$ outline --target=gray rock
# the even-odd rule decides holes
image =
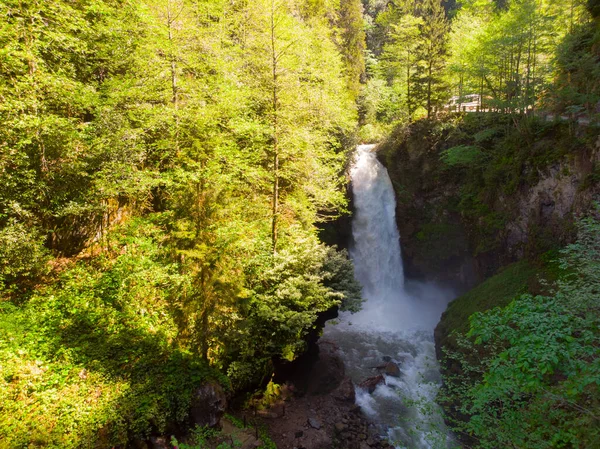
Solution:
[[[210,382],[199,387],[194,393],[191,406],[190,415],[193,424],[203,427],[218,427],[221,419],[225,412],[227,404],[226,396],[221,386],[214,382]]]
[[[387,375],[395,377],[400,377],[400,370],[398,365],[394,362],[391,362],[391,361],[381,365],[372,368]]]
[[[387,362],[384,369],[385,374],[386,374],[393,377],[400,377],[400,370],[397,364],[393,362]]]
[[[346,402],[355,402],[355,389],[351,379],[346,376],[339,386],[333,393],[333,397],[341,401]]]
[[[321,424],[317,419],[310,417],[312,418],[308,418],[308,422],[309,426],[315,429],[319,430],[321,428]]]
[[[340,433],[346,430],[347,429],[347,425],[341,422],[337,422],[334,427],[336,432],[339,433]]]

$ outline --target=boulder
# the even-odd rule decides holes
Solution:
[[[391,361],[386,363],[383,370],[385,374],[394,377],[400,377],[400,370],[397,364]]]
[[[221,419],[225,412],[227,404],[227,399],[225,393],[220,385],[215,382],[210,382],[198,388],[194,393],[191,405],[190,416],[193,424],[202,427],[218,427]]]
[[[321,424],[317,419],[310,417],[312,418],[308,418],[308,422],[309,426],[315,429],[319,430],[321,428]]]
[[[369,393],[373,393],[378,385],[383,384],[385,385],[385,380],[383,376],[384,375],[379,375],[372,377],[368,378],[359,384],[359,387],[366,389]]]
[[[355,390],[354,385],[352,381],[349,377],[346,377],[341,383],[337,389],[333,393],[333,397],[338,400],[345,402],[349,402],[354,403],[355,401]]]
[[[307,393],[310,395],[324,395],[329,394],[337,388],[338,388],[346,376],[344,362],[338,354],[337,349],[334,345],[327,344],[324,342],[319,345],[319,352],[318,359],[312,368],[308,376],[307,383]]]

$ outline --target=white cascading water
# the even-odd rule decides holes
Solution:
[[[363,296],[366,300],[361,311],[355,314],[341,313],[337,323],[327,324],[323,338],[332,341],[339,347],[349,375],[356,385],[368,378],[378,374],[377,367],[391,360],[400,367],[400,377],[385,376],[385,384],[380,384],[372,394],[360,387],[356,387],[357,403],[366,415],[379,425],[379,432],[387,435],[397,448],[415,449],[447,447],[449,438],[434,401],[440,382],[439,370],[435,357],[433,330],[452,295],[432,285],[413,283],[405,284],[400,247],[400,238],[396,224],[394,190],[386,169],[376,158],[373,145],[360,145],[357,150],[355,163],[351,171],[355,213],[352,224],[353,241],[349,252],[354,262],[356,277],[363,287]]]

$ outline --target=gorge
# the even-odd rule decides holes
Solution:
[[[562,2],[529,0],[1,0],[0,5],[0,353],[0,449],[253,449],[346,449],[433,448],[460,445],[471,448],[584,449],[600,447],[600,25],[600,0]]]

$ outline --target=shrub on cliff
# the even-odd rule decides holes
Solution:
[[[553,293],[546,296],[523,295],[504,307],[472,315],[470,329],[466,335],[458,336],[462,349],[449,354],[449,361],[461,369],[445,375],[445,394],[442,399],[446,404],[449,418],[455,428],[471,446],[480,448],[517,447],[537,448],[566,447],[582,448],[595,447],[600,439],[598,421],[600,414],[600,272],[600,221],[590,217],[578,221],[579,239],[562,252],[561,261],[564,274]]]

